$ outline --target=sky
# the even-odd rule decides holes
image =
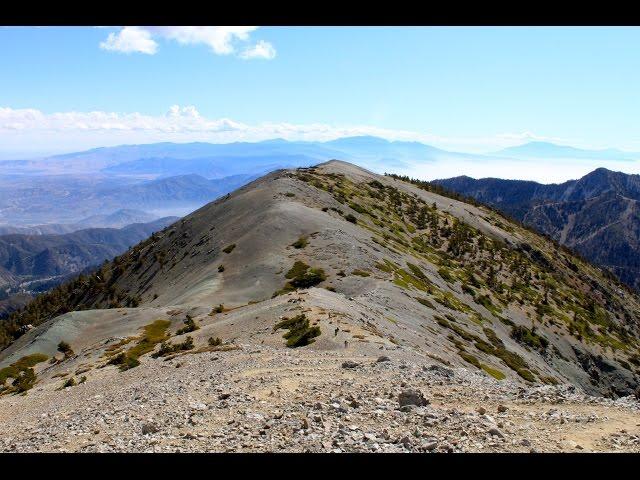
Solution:
[[[295,27],[58,27],[46,28],[0,27],[0,158],[20,158],[48,153],[70,152],[98,146],[161,141],[254,141],[272,138],[327,140],[343,136],[369,134],[389,139],[416,140],[453,151],[490,152],[536,139],[585,148],[616,148],[640,152],[640,75],[640,28],[476,27]]]

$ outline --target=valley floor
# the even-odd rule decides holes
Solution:
[[[479,452],[640,452],[640,403],[630,397],[614,400],[586,396],[567,386],[524,387],[506,380],[501,382],[463,368],[452,369],[418,360],[399,350],[380,351],[390,359],[379,362],[377,356],[313,350],[309,348],[287,349],[244,344],[237,350],[187,354],[168,360],[145,358],[141,366],[121,373],[114,366],[93,371],[85,383],[59,391],[59,383],[39,384],[26,395],[0,397],[0,451],[13,452]],[[420,391],[430,403],[424,406],[399,407],[399,394],[411,389]]]

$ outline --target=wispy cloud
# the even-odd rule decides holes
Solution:
[[[247,47],[240,55],[241,58],[246,59],[254,59],[256,58],[267,59],[269,60],[275,58],[276,54],[275,48],[269,43],[261,40],[258,43],[251,47]]]
[[[255,44],[251,44],[250,34],[259,28],[255,26],[156,26],[152,27],[128,26],[122,28],[117,32],[111,32],[105,41],[101,42],[99,46],[105,50],[124,53],[142,53],[152,55],[158,52],[158,42],[154,39],[162,39],[176,42],[181,45],[207,45],[215,55],[236,55],[244,59],[274,59],[277,52],[271,43],[259,39]]]
[[[291,140],[324,141],[347,136],[369,135],[395,140],[418,141],[451,150],[485,152],[520,144],[534,139],[538,140],[557,141],[528,132],[500,134],[483,137],[448,137],[425,132],[382,128],[370,125],[332,125],[320,123],[300,124],[281,122],[268,122],[252,125],[225,118],[209,118],[201,114],[196,107],[173,105],[162,115],[149,115],[137,112],[127,113],[98,111],[84,112],[71,111],[47,114],[37,109],[17,109],[0,107],[0,141],[16,142],[21,138],[56,138],[57,142],[67,141],[72,149],[79,140],[92,138],[99,145],[118,143],[143,143],[149,141],[209,141],[213,142],[254,141],[276,138]]]

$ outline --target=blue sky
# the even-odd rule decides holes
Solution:
[[[323,139],[348,134],[371,133],[391,138],[411,138],[452,150],[484,152],[537,139],[594,148],[613,147],[640,151],[638,112],[640,108],[640,28],[375,28],[265,27],[243,32],[218,45],[218,50],[229,47],[231,52],[216,52],[211,42],[217,33],[147,30],[134,32],[144,51],[118,52],[120,28],[57,28],[0,28],[0,138],[6,155],[34,151],[71,151],[92,146],[165,140],[179,141],[196,140],[226,141],[281,136],[290,138]],[[241,58],[259,43],[269,47],[250,58]],[[167,120],[172,105],[174,114],[192,119]],[[104,47],[109,35],[115,36],[111,49]]]

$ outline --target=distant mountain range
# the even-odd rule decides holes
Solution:
[[[14,234],[0,236],[0,268],[15,277],[54,276],[81,271],[88,266],[97,264],[118,254],[157,231],[176,221],[178,217],[166,217],[149,223],[137,223],[119,229],[111,228],[91,228],[60,235],[32,235]]]
[[[35,159],[6,161],[0,162],[4,171],[12,174],[37,173],[60,173],[64,171],[72,171],[76,173],[100,173],[108,175],[169,176],[188,174],[196,174],[209,178],[218,178],[241,174],[260,174],[277,169],[300,167],[337,158],[389,167],[404,165],[408,161],[417,162],[434,161],[442,157],[473,158],[472,154],[445,151],[419,142],[391,141],[371,136],[355,136],[324,142],[289,141],[278,139],[252,143],[246,142],[237,142],[225,144],[198,143],[162,143],[98,148],[86,151]]]
[[[495,207],[563,244],[574,249],[586,258],[612,271],[623,281],[636,289],[640,289],[640,175],[631,175],[600,168],[577,180],[569,181],[561,184],[545,185],[536,182],[487,178],[478,180],[463,176],[433,182],[458,193]]]
[[[135,244],[176,221],[178,217],[166,217],[147,223],[135,223],[122,228],[90,228],[60,235],[46,234],[27,235],[23,234],[0,235],[0,317],[18,308],[30,300],[32,294],[43,292],[87,268],[113,258]]]
[[[252,180],[254,175],[238,175],[210,180],[194,174],[150,180],[139,180],[133,183],[129,180],[78,177],[44,176],[28,176],[12,181],[0,179],[0,222],[12,227],[58,223],[63,224],[79,224],[83,226],[109,226],[127,222],[127,217],[139,221],[145,218],[135,218],[140,212],[132,214],[136,209],[153,218],[164,216],[180,216],[196,209],[208,202],[237,188]],[[78,230],[73,226],[58,228],[54,233],[64,233],[65,229]]]
[[[94,215],[83,219],[73,224],[45,224],[28,227],[6,226],[0,226],[0,235],[18,234],[31,235],[39,235],[52,234],[56,235],[68,233],[87,228],[121,228],[128,225],[136,223],[148,223],[158,218],[146,212],[138,210],[126,209],[120,209],[110,214]]]
[[[602,149],[596,150],[582,149],[569,146],[559,145],[547,142],[530,142],[525,144],[503,149],[495,153],[495,155],[517,158],[545,158],[549,159],[558,158],[589,159],[626,161],[640,159],[640,153],[636,152],[627,152],[616,149]]]

